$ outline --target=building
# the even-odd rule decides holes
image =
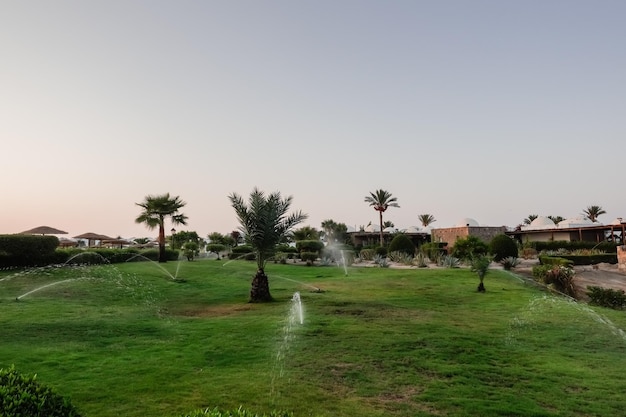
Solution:
[[[476,220],[469,218],[463,218],[453,226],[454,227],[433,229],[431,238],[433,242],[443,243],[447,243],[451,248],[458,239],[464,239],[470,236],[474,236],[480,239],[486,243],[490,242],[496,235],[503,234],[507,232],[507,227],[503,226],[496,227],[486,226],[480,226]]]
[[[605,241],[613,241],[623,244],[623,239],[625,235],[626,224],[621,217],[616,219],[611,223],[606,225],[597,222],[593,222],[587,218],[579,217],[566,219],[556,224],[550,219],[546,217],[538,217],[528,225],[525,225],[513,231],[507,232],[507,234],[514,237],[521,242],[574,241],[586,241],[599,243]]]

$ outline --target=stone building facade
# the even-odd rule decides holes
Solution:
[[[619,272],[626,274],[626,246],[622,245],[617,247],[618,269]]]
[[[480,239],[486,243],[489,243],[495,235],[504,234],[508,229],[504,226],[494,227],[480,226],[463,226],[459,227],[433,229],[431,233],[432,237],[432,242],[443,242],[447,243],[449,248],[454,246],[455,240],[467,238],[469,236],[474,236]]]

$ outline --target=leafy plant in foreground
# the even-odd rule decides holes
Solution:
[[[4,417],[19,417],[23,416],[34,417],[80,417],[79,413],[71,403],[69,399],[62,396],[56,393],[50,388],[43,385],[36,381],[36,376],[25,376],[16,371],[12,365],[9,369],[0,369],[0,415]]]
[[[477,274],[479,278],[480,282],[477,288],[477,292],[485,292],[486,290],[484,284],[484,278],[488,271],[491,260],[488,256],[477,256],[471,259],[471,270]]]

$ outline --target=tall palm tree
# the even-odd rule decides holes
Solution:
[[[392,196],[392,194],[385,190],[380,189],[374,192],[370,192],[370,195],[365,197],[365,202],[374,207],[375,210],[379,212],[380,232],[380,245],[384,247],[383,226],[383,213],[390,207],[400,207],[397,203],[397,198]]]
[[[159,246],[159,262],[166,262],[165,245],[165,231],[164,222],[168,216],[171,220],[172,225],[186,225],[187,216],[178,211],[187,204],[177,196],[171,198],[169,193],[166,194],[153,196],[154,195],[147,195],[142,203],[135,203],[143,209],[142,213],[135,219],[135,223],[145,223],[149,229],[159,228],[158,242]]]
[[[420,214],[418,217],[418,219],[421,223],[423,227],[427,227],[431,224],[435,222],[436,220],[434,216],[430,214]]]
[[[240,225],[240,229],[243,233],[247,242],[252,246],[256,256],[257,266],[257,272],[253,278],[250,295],[250,302],[263,302],[272,300],[269,289],[269,282],[264,270],[267,259],[272,256],[276,245],[298,224],[305,220],[308,216],[300,211],[287,215],[293,197],[282,198],[278,191],[267,195],[255,187],[251,193],[247,204],[240,195],[233,193],[229,196],[230,202],[236,213]]]
[[[583,211],[583,213],[587,218],[593,222],[597,222],[597,218],[601,215],[606,213],[606,212],[601,206],[593,205],[588,207]]]

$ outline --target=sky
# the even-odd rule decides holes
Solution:
[[[182,199],[189,224],[175,227],[205,236],[213,232],[227,233],[240,227],[228,197],[232,192],[247,197],[254,188],[293,197],[292,208],[309,214],[304,224],[318,228],[327,218],[354,227],[378,222],[377,213],[363,199],[378,188],[390,192],[401,206],[385,211],[384,218],[400,229],[419,225],[419,214],[433,214],[436,227],[451,227],[467,216],[486,226],[516,226],[530,214],[577,217],[590,205],[599,205],[607,212],[598,219],[606,224],[626,215],[623,183],[626,124],[626,2],[619,0],[471,0],[377,0],[256,1],[62,0],[1,0],[0,5],[0,234],[17,233],[43,224],[67,231],[69,237],[87,232],[126,237],[154,237],[157,233],[134,221],[146,196],[169,193]]]

